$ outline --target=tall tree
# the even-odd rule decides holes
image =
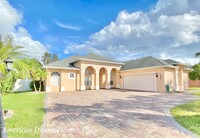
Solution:
[[[47,52],[46,51],[42,57],[42,61],[44,65],[51,63],[51,54]]]
[[[197,57],[200,57],[200,52],[198,52],[194,55]]]
[[[200,64],[197,64],[192,67],[193,71],[190,72],[189,75],[190,80],[200,80]]]
[[[47,53],[46,51],[42,57],[42,61],[44,65],[48,64],[52,62],[54,62],[60,59],[58,57],[56,54],[52,54],[48,52]]]
[[[60,59],[58,57],[56,54],[53,54],[52,57],[52,62],[54,62]]]

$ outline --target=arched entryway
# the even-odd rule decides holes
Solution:
[[[118,70],[114,68],[111,70],[110,77],[110,84],[111,88],[117,88],[117,78]]]
[[[100,89],[105,89],[106,88],[107,76],[107,72],[106,68],[102,67],[101,69],[100,67],[99,74],[99,83]]]
[[[86,90],[96,89],[95,88],[95,81],[96,83],[95,76],[95,70],[92,66],[88,66],[85,70],[85,86]]]

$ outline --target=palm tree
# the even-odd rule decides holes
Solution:
[[[41,83],[44,79],[46,76],[46,71],[42,69],[42,65],[41,64],[38,60],[34,59],[23,59],[22,62],[24,62],[25,66],[27,66],[25,72],[29,74],[27,75],[32,79],[33,83],[33,86],[36,93],[37,91],[36,82],[38,79],[40,84],[39,89],[40,92],[41,88]]]
[[[25,51],[21,50],[23,49],[23,46],[14,45],[13,42],[13,37],[9,35],[2,37],[2,35],[0,35],[0,60],[3,61],[8,57],[14,58],[18,58],[24,56],[25,56]]]
[[[40,69],[37,70],[37,76],[39,79],[39,93],[41,91],[42,85],[42,81],[44,81],[44,79],[45,79],[47,75],[46,70],[40,68]]]
[[[6,65],[5,67],[4,61],[7,57],[11,57],[14,61],[17,58],[24,56],[25,56],[24,53],[26,51],[22,51],[23,47],[22,46],[18,46],[13,44],[13,38],[9,35],[7,35],[3,37],[2,36],[0,33],[0,74],[3,76],[5,76],[7,72],[6,69]],[[6,79],[0,79],[0,85],[3,87],[8,84],[12,82],[8,79],[10,79],[14,77],[13,75],[18,73],[14,73],[14,71],[13,71],[10,76]],[[14,69],[15,71],[22,72],[22,70]],[[19,63],[17,62],[13,63],[15,64]],[[14,81],[15,80],[11,81],[14,82]]]

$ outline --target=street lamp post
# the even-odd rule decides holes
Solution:
[[[8,137],[6,132],[4,118],[3,117],[2,104],[2,100],[0,95],[0,114],[1,112],[0,119],[0,138],[7,138]],[[6,63],[6,70],[8,71],[9,75],[12,70],[12,66],[13,62],[11,58],[10,60],[9,56],[4,62]],[[0,75],[0,79],[5,78],[7,78],[2,76],[4,75],[0,74]]]

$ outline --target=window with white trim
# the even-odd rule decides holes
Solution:
[[[69,79],[75,79],[75,73],[69,73]]]
[[[60,83],[60,74],[57,72],[53,72],[51,73],[50,84],[53,86],[58,86]]]

